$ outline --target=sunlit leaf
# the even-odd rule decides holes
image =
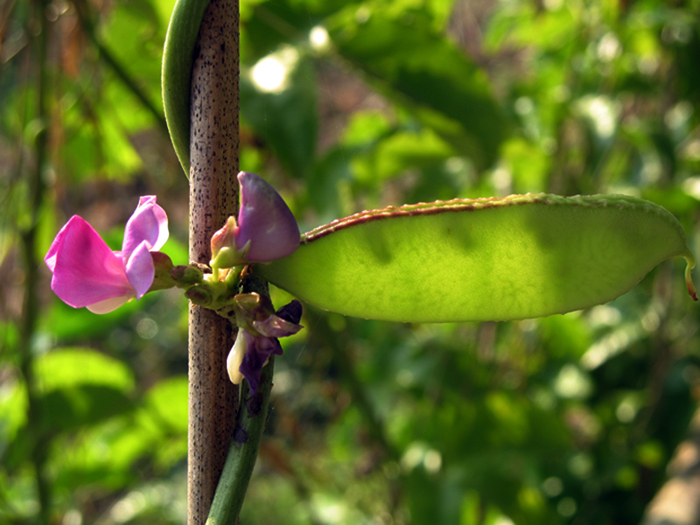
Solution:
[[[157,2],[152,2],[148,0],[130,0],[115,4],[115,9],[111,11],[108,21],[103,27],[104,43],[121,63],[128,68],[128,72],[139,82],[141,88],[149,88],[149,95],[155,102],[159,96],[159,87],[162,52],[165,34],[165,27],[156,9]]]
[[[131,402],[128,393],[134,386],[134,378],[127,366],[112,358],[89,349],[79,348],[64,348],[50,352],[42,357],[36,364],[36,375],[41,388],[40,402],[44,416],[42,422],[47,430],[66,430],[93,423],[121,413],[130,408]]]
[[[405,169],[412,168],[433,167],[437,164],[442,163],[448,158],[455,155],[454,150],[430,129],[424,129],[419,131],[407,132],[399,132],[384,140],[368,155],[356,155],[351,163],[354,175],[362,182],[371,182],[379,184],[386,179],[401,174]]]
[[[90,349],[80,348],[61,348],[48,353],[36,362],[36,373],[43,390],[47,392],[63,388],[87,385],[94,385],[112,388],[125,392],[133,388],[134,384],[133,375],[126,365],[115,359]]]
[[[188,384],[187,377],[181,376],[162,381],[155,386],[147,393],[145,405],[145,409],[150,412],[155,422],[165,427],[163,431],[173,432],[173,431],[182,433],[186,435],[187,431],[188,399]]]

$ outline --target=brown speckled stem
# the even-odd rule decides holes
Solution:
[[[192,75],[190,149],[190,261],[209,264],[210,257],[210,239],[213,233],[222,226],[229,215],[236,215],[238,206],[238,121],[239,101],[238,4],[237,0],[211,0],[201,26]],[[189,328],[189,415],[188,450],[188,525],[205,524],[226,457],[234,426],[238,401],[236,390],[229,380],[225,368],[226,356],[233,343],[233,332],[228,321],[209,310],[191,304]]]

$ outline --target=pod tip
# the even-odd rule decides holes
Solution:
[[[689,294],[694,301],[698,301],[698,298],[694,284],[692,280],[692,270],[695,266],[695,260],[692,254],[690,252],[684,256],[686,260],[687,264],[685,272],[685,277],[687,289]]]

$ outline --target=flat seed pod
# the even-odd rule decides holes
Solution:
[[[539,193],[506,197],[438,202],[363,212],[316,229],[302,236],[302,244],[292,256],[255,268],[256,273],[300,299],[327,310],[357,317],[405,322],[439,322],[525,319],[573,311],[609,301],[632,289],[654,266],[673,256],[684,256],[687,261],[686,280],[690,294],[696,298],[689,271],[696,265],[679,222],[666,209],[642,199],[617,195],[563,197]]]
[[[174,6],[164,45],[161,82],[165,116],[172,142],[184,172],[189,178],[190,106],[190,97],[191,79],[195,48],[199,31],[209,0],[177,0]]]

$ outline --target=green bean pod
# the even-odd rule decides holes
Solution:
[[[190,100],[191,76],[198,34],[209,0],[177,0],[175,4],[166,35],[161,74],[162,92],[166,121],[174,148],[185,174],[189,177]]]
[[[563,197],[539,193],[498,198],[438,202],[363,212],[325,225],[302,236],[301,248],[287,258],[254,268],[257,274],[300,299],[324,309],[356,317],[404,322],[431,322],[509,320],[539,317],[581,309],[612,300],[633,288],[652,268],[670,257],[683,256],[687,261],[686,282],[690,295],[697,300],[690,275],[695,263],[679,221],[664,208],[639,198],[617,195]]]

